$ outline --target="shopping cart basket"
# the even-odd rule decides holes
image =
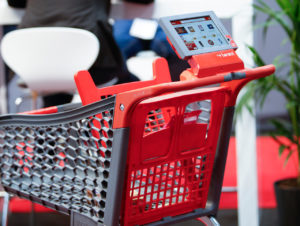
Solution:
[[[269,75],[274,72],[274,66],[268,66],[226,74],[217,75],[191,81],[171,82],[166,59],[160,58],[154,62],[155,79],[152,81],[129,83],[101,89],[96,88],[88,72],[79,72],[75,78],[84,107],[58,112],[61,108],[54,107],[24,114],[1,116],[0,121],[0,147],[1,183],[8,192],[33,201],[71,216],[71,225],[162,225],[198,217],[213,216],[217,213],[236,97],[240,89],[251,80]],[[220,84],[220,86],[204,87],[204,86]]]

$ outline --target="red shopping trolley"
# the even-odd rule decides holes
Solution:
[[[183,73],[182,78],[188,81],[171,82],[168,65],[165,59],[161,58],[155,60],[153,64],[154,80],[124,84],[98,89],[94,84],[88,72],[82,70],[74,77],[84,106],[73,109],[62,107],[54,107],[17,115],[8,115],[0,117],[0,148],[1,182],[6,191],[28,199],[71,216],[71,225],[164,225],[200,217],[205,221],[211,216],[215,216],[218,208],[236,97],[241,88],[249,81],[272,74],[275,70],[273,65],[252,69],[244,69],[242,63],[232,48],[206,54],[212,61],[218,59],[219,64],[203,64],[203,55],[190,57],[189,61],[192,67]],[[168,19],[177,26],[186,22],[185,30],[196,20],[198,28],[212,24],[212,12],[183,19],[174,18]],[[232,46],[232,40],[227,41]]]

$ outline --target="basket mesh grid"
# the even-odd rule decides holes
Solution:
[[[144,136],[145,136],[153,132],[157,132],[165,128],[168,123],[169,123],[172,116],[173,114],[174,116],[175,111],[174,107],[165,107],[162,109],[159,108],[151,111],[147,114],[145,125]]]
[[[131,205],[132,215],[139,214],[142,212],[147,212],[170,206],[193,201],[200,201],[206,192],[208,183],[208,169],[213,163],[212,155],[209,153],[202,154],[192,158],[188,158],[177,161],[174,161],[159,165],[154,166],[140,170],[134,171],[131,174],[131,180],[130,195],[132,200]],[[198,208],[203,208],[205,203],[203,201],[201,206]]]
[[[214,153],[210,148],[206,148],[211,120],[211,112],[212,104],[210,99],[207,99],[187,104],[181,113],[180,109],[173,106],[169,106],[149,111],[146,118],[143,137],[158,133],[175,125],[175,118],[177,114],[182,114],[182,125],[194,125],[198,124],[203,126],[203,146],[195,148],[187,158],[176,154],[176,157],[170,157],[162,162],[160,159],[161,155],[157,156],[158,160],[157,163],[153,162],[146,167],[130,171],[130,185],[128,193],[131,201],[129,202],[130,210],[130,218],[133,219],[143,218],[146,213],[163,211],[176,206],[185,205],[184,209],[188,210],[187,205],[191,204],[195,204],[200,208],[205,208],[208,190],[214,159]],[[191,151],[189,150],[177,150],[180,152]],[[150,159],[154,161],[155,157]],[[160,150],[159,154],[164,151]]]
[[[57,209],[62,212],[76,211],[99,222],[103,222],[105,210],[107,190],[111,157],[113,138],[114,133],[112,128],[113,120],[113,107],[93,116],[63,124],[47,126],[0,126],[0,144],[1,178],[3,186],[8,188],[21,196],[30,196],[49,207]]]

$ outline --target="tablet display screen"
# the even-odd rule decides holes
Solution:
[[[216,25],[212,20],[210,16],[204,16],[202,17],[176,20],[171,21],[171,23],[178,34],[182,40],[188,50],[195,50],[202,49],[208,47],[219,46],[223,46],[228,45],[228,43],[220,32]]]
[[[215,52],[223,50],[232,49],[236,49],[237,46],[221,22],[212,10],[207,12],[204,12],[189,14],[166,17],[160,18],[159,23],[169,39],[172,45],[176,50],[178,54],[182,59],[186,59],[191,56],[211,52]]]

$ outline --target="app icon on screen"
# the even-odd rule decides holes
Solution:
[[[212,24],[208,24],[207,27],[210,29],[214,29],[214,26]]]
[[[210,45],[214,45],[214,42],[212,40],[208,40],[208,42]]]
[[[178,34],[187,34],[188,33],[186,29],[183,27],[176,27],[175,30],[176,30]]]
[[[198,26],[201,31],[204,31],[204,29],[202,25],[198,25]]]
[[[190,32],[195,32],[194,28],[191,26],[189,27],[188,28]]]
[[[185,43],[188,49],[191,50],[197,50],[198,49],[196,45],[192,40],[191,42],[187,42]]]

